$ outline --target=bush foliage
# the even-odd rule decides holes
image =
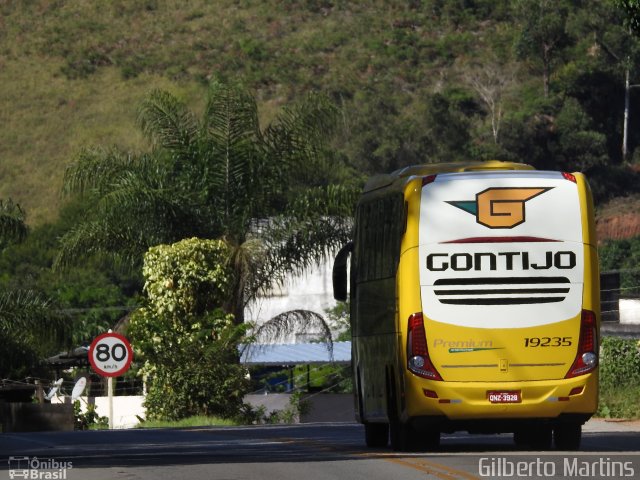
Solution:
[[[598,414],[605,417],[615,417],[636,418],[640,417],[640,404],[638,400],[640,393],[640,340],[628,340],[611,337],[605,337],[602,342],[601,349],[600,380],[600,402]]]
[[[133,314],[128,329],[134,348],[145,361],[140,373],[148,378],[148,393],[145,402],[149,419],[176,420],[196,415],[213,415],[229,418],[238,415],[247,386],[245,369],[238,362],[238,345],[244,337],[245,327],[234,325],[233,318],[215,306],[221,304],[229,289],[229,273],[226,269],[228,258],[226,245],[220,241],[191,238],[169,245],[152,247],[146,255],[143,270],[146,282],[145,289],[148,295],[146,305]]]

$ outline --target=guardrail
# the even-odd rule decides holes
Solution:
[[[625,322],[621,323],[621,294],[637,293],[640,287],[621,288],[621,273],[628,273],[625,271],[609,271],[607,272],[602,272],[600,276],[602,321],[601,326],[601,335],[632,339],[640,339],[640,323],[629,323]],[[640,312],[632,311],[633,317],[640,317]],[[639,271],[633,271],[634,274]]]

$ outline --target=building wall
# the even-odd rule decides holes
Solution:
[[[320,266],[313,268],[301,275],[292,277],[280,288],[274,288],[270,296],[259,298],[248,306],[244,313],[246,319],[259,325],[272,318],[284,312],[299,309],[312,311],[321,315],[326,318],[326,310],[335,307],[337,302],[333,298],[332,274],[333,260],[332,256]],[[314,339],[318,336],[313,332],[301,332],[288,338],[284,343],[303,343]]]
[[[143,405],[145,396],[113,396],[114,429],[134,428],[139,422],[139,418],[146,418],[146,410]],[[80,406],[82,412],[86,412],[88,404],[94,404],[96,409],[96,413],[100,416],[108,417],[109,413],[108,396],[102,397],[80,397]],[[70,403],[71,399],[67,396],[55,396],[50,403]]]
[[[354,403],[352,394],[306,394],[301,399],[307,405],[301,419],[295,419],[301,423],[324,422],[355,422],[355,416]],[[143,404],[145,396],[114,396],[114,429],[121,429],[133,428],[138,424],[141,418],[145,418],[146,412]],[[291,394],[281,393],[283,394],[273,394],[247,395],[244,400],[255,408],[263,406],[267,414],[276,411],[287,410],[290,406]],[[95,404],[98,415],[108,417],[108,397],[81,397],[81,410],[85,412],[88,404]],[[73,416],[69,397],[60,396],[52,398],[52,403],[67,403],[70,421],[70,425],[63,428],[73,430]]]
[[[640,300],[636,299],[619,299],[620,321],[621,324],[640,324]]]
[[[0,432],[26,432],[49,431],[74,431],[74,415],[72,405],[21,403],[8,403],[0,402]]]

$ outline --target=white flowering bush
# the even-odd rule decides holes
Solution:
[[[244,368],[239,364],[237,347],[244,337],[245,327],[234,325],[233,316],[225,313],[220,307],[228,296],[232,272],[228,268],[228,250],[224,242],[191,238],[173,244],[153,247],[147,252],[143,269],[147,304],[132,315],[128,331],[135,350],[145,361],[140,373],[148,377],[148,393],[145,401],[149,418],[178,419],[193,415],[214,415],[229,417],[238,414],[247,386]]]
[[[160,245],[149,249],[144,258],[143,274],[145,278],[145,292],[155,311],[160,314],[167,312],[177,315],[197,315],[221,305],[229,295],[230,281],[233,273],[228,266],[229,249],[223,241],[189,238],[171,245]]]

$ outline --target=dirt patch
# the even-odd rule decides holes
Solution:
[[[596,217],[596,228],[599,243],[608,240],[616,240],[632,238],[640,235],[640,196],[636,195],[630,197],[618,198],[611,201],[599,208]]]
[[[598,241],[627,239],[633,237],[640,236],[640,214],[629,213],[620,215],[598,219],[596,223],[596,226]]]

